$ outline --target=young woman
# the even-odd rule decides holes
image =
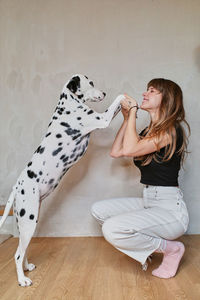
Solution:
[[[124,117],[123,123],[117,134],[112,147],[111,152],[111,157],[133,157],[135,165],[141,170],[141,183],[144,184],[143,198],[131,198],[113,199],[96,202],[92,207],[92,214],[101,225],[104,237],[109,242],[116,248],[141,263],[143,267],[143,271],[147,269],[147,258],[154,252],[163,252],[163,260],[160,266],[152,272],[153,275],[162,278],[169,278],[175,276],[181,259],[185,250],[183,243],[174,240],[184,234],[187,229],[189,221],[188,212],[183,198],[183,194],[178,185],[178,175],[181,164],[187,151],[188,140],[185,133],[182,123],[185,123],[190,133],[190,128],[185,118],[185,113],[183,105],[183,100],[181,88],[175,83],[166,79],[159,78],[151,80],[147,86],[147,91],[143,93],[143,101],[140,108],[146,111],[150,114],[150,124],[138,135],[136,129],[136,115],[138,107],[137,101],[127,95],[122,102],[122,113]]]

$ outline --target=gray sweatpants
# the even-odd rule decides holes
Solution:
[[[177,187],[145,186],[143,192],[143,198],[122,198],[110,199],[96,202],[92,207],[91,211],[96,220],[102,225],[103,234],[106,240],[119,250],[129,256],[138,261],[143,265],[145,264],[147,257],[160,247],[163,239],[173,240],[184,234],[187,229],[189,221],[188,213],[186,205],[183,199],[182,191]]]

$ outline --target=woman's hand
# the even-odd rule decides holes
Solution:
[[[136,100],[126,94],[124,94],[125,98],[125,99],[121,101],[121,105],[122,107],[121,111],[123,115],[125,120],[127,120],[129,115],[129,111],[131,107],[136,106],[138,106]]]

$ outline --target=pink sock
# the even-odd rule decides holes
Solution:
[[[166,249],[162,251],[164,252],[163,260],[160,266],[156,269],[152,271],[152,275],[162,278],[167,278],[174,277],[176,273],[181,259],[184,253],[185,249],[184,244],[180,242],[176,241],[170,241],[166,240]],[[158,252],[160,252],[159,249]]]

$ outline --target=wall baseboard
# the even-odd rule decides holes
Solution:
[[[4,210],[5,209],[5,205],[0,205],[0,216],[3,216]],[[9,213],[9,216],[13,216],[13,209],[11,209]]]

